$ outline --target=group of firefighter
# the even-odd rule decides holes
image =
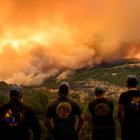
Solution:
[[[33,109],[23,103],[23,88],[19,85],[15,85],[17,84],[11,86],[9,93],[10,100],[5,104],[0,107],[0,140],[30,140],[32,137],[32,140],[41,140],[42,130],[40,123]],[[46,111],[44,115],[44,125],[52,135],[54,140],[85,140],[81,133],[80,133],[84,124],[85,118],[80,105],[78,102],[68,96],[70,90],[70,86],[68,82],[60,82],[58,89],[58,98],[51,102],[47,107]],[[126,91],[120,94],[117,109],[117,115],[121,130],[121,140],[136,140],[140,139],[140,134],[139,136],[140,128],[140,91],[137,87],[138,83],[138,78],[134,75],[128,75],[126,79],[126,83],[127,89]],[[92,122],[92,135],[90,138],[93,140],[116,140],[116,132],[115,121],[113,116],[114,108],[114,101],[109,98],[110,97],[105,96],[106,91],[104,85],[100,85],[95,87],[95,96],[89,101],[88,106],[88,110],[89,110]],[[48,138],[45,138],[45,140],[52,140]]]

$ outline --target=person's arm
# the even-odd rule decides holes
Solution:
[[[121,126],[124,120],[124,105],[126,101],[125,94],[126,93],[122,93],[119,98],[118,110],[117,115],[120,125],[121,123]]]
[[[42,131],[41,126],[38,120],[34,111],[32,110],[30,110],[30,123],[33,134],[33,140],[40,140],[41,134]]]
[[[77,101],[75,104],[74,110],[75,109],[76,116],[78,116],[78,122],[77,129],[77,133],[79,133],[83,125],[84,121],[84,117],[82,111],[82,110],[79,103]]]
[[[84,117],[82,113],[80,116],[79,114],[79,119],[77,129],[78,134],[79,133],[82,127],[84,122]]]
[[[118,119],[119,121],[121,125],[122,125],[124,118],[124,114],[123,116],[124,112],[124,105],[120,104],[119,103],[118,111],[118,115],[117,113]]]
[[[45,127],[52,133],[54,133],[54,130],[51,124],[51,120],[53,115],[53,106],[54,105],[50,104],[47,109],[45,116],[44,123]]]
[[[52,127],[51,123],[51,119],[49,118],[45,118],[44,120],[44,124],[48,130],[52,133],[54,133],[53,127]]]

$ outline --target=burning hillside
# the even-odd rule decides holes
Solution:
[[[0,8],[0,67],[0,79],[10,83],[17,83],[27,85],[38,85],[51,76],[61,72],[79,69],[88,66],[92,67],[96,64],[101,64],[105,59],[106,61],[115,60],[121,58],[140,58],[140,27],[139,29],[140,18],[139,14],[140,10],[140,1],[123,1],[114,0],[116,1],[108,0],[105,1],[101,0],[66,0],[68,1],[60,0],[59,1],[53,0],[26,0],[22,1],[10,0],[1,1]]]

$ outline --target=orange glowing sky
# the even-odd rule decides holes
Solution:
[[[37,85],[42,83],[48,77],[61,71],[66,72],[87,66],[91,66],[101,61],[108,56],[114,59],[121,58],[140,58],[140,7],[140,2],[136,0],[73,0],[4,0],[4,1],[0,0],[0,66],[0,80],[3,80],[9,83],[17,83],[27,85]]]

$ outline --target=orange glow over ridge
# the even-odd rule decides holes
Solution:
[[[23,0],[19,1],[11,0],[1,1],[0,8],[0,61],[0,80],[3,80],[9,83],[18,83],[26,85],[36,85],[41,84],[44,80],[53,75],[60,72],[60,71],[65,72],[89,66],[92,67],[94,64],[99,63],[108,56],[111,58],[140,58],[140,26],[139,28],[140,20],[140,2],[135,0],[134,1],[128,0],[119,1],[117,0],[66,0],[68,1],[61,0],[55,1],[57,0]]]

